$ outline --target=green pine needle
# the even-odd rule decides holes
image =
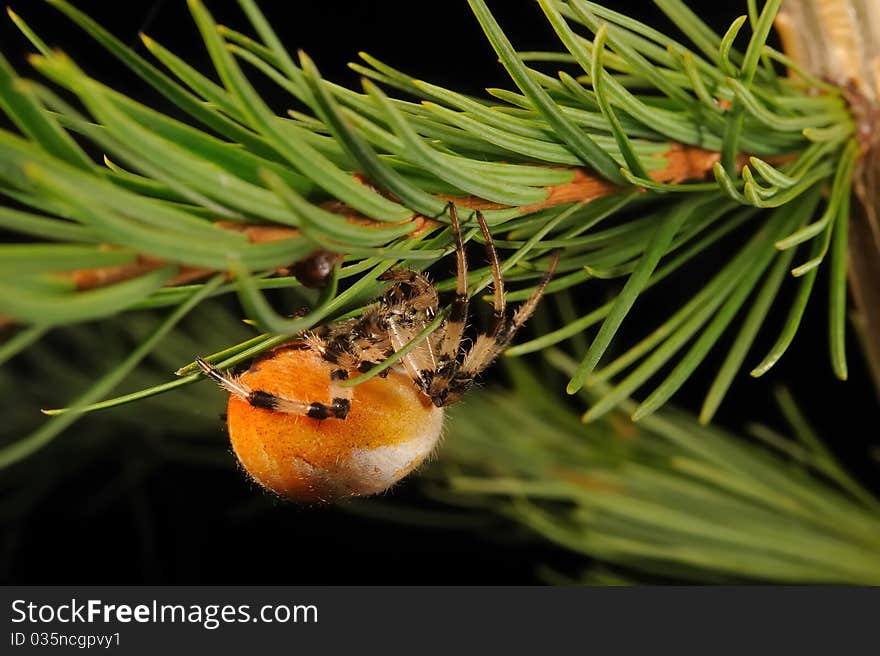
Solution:
[[[62,53],[48,49],[26,17],[9,15],[41,54],[30,59],[37,74],[76,96],[85,111],[75,109],[48,85],[22,79],[12,65],[0,57],[0,107],[16,128],[0,132],[0,192],[10,207],[0,207],[0,227],[43,242],[0,249],[0,273],[16,270],[21,282],[0,279],[0,314],[26,327],[7,350],[11,355],[42,333],[27,328],[106,317],[131,309],[178,307],[204,285],[164,286],[189,267],[234,274],[235,281],[210,288],[209,296],[238,292],[247,315],[269,333],[255,347],[250,341],[225,351],[255,353],[277,338],[359,310],[379,292],[378,271],[394,266],[428,267],[451,254],[453,240],[442,216],[447,202],[489,204],[484,216],[495,234],[512,301],[528,298],[546,268],[550,250],[561,249],[557,276],[547,288],[548,297],[582,285],[606,286],[613,298],[600,307],[545,323],[547,332],[509,350],[514,357],[572,339],[589,344],[567,390],[618,380],[586,416],[593,419],[640,391],[654,373],[689,343],[686,356],[637,411],[639,418],[657,409],[686,381],[727,329],[738,335],[707,395],[703,420],[714,414],[787,286],[798,289],[777,342],[751,372],[760,376],[776,363],[793,340],[827,254],[832,278],[829,315],[832,368],[839,377],[847,376],[844,356],[846,223],[843,219],[856,156],[854,124],[840,91],[805,74],[796,83],[776,73],[770,63],[797,66],[765,44],[780,1],[749,5],[723,37],[716,34],[679,0],[655,1],[692,44],[683,43],[627,16],[584,0],[538,0],[560,43],[558,52],[518,53],[485,1],[469,3],[517,90],[489,90],[491,98],[472,97],[422,81],[365,53],[355,69],[364,74],[363,93],[326,81],[308,55],[290,56],[253,0],[239,1],[257,36],[219,26],[199,0],[188,5],[215,70],[200,71],[145,34],[142,41],[159,66],[149,63],[65,0],[49,2],[192,120],[184,121],[164,115],[90,77]],[[682,273],[709,248],[719,249],[717,276],[692,290],[697,304],[672,309],[658,328],[610,364],[603,361],[639,299],[661,280]],[[319,248],[341,253],[346,262],[309,315],[289,320],[269,305],[263,290],[300,287],[293,278],[272,275]],[[60,274],[67,270],[122,265],[141,256],[161,261],[159,267],[98,289],[78,290]],[[289,93],[296,105],[283,117],[271,112],[249,77],[255,70]],[[669,174],[679,149],[706,148],[718,154],[700,172]],[[229,223],[290,228],[287,239],[254,243]],[[559,190],[579,189],[585,176],[596,186],[611,180],[617,188],[556,200]],[[130,401],[198,380],[194,373],[122,398]],[[489,269],[472,269],[468,280],[475,295],[491,282]],[[79,144],[84,139],[106,153],[103,162],[93,162]],[[779,278],[780,267],[794,261],[797,282]],[[741,249],[729,238],[735,229],[753,235]],[[782,219],[790,206],[811,214],[796,222]],[[482,240],[465,216],[466,240]],[[769,241],[767,227],[792,226]],[[453,279],[437,280],[441,291],[453,289]],[[735,46],[751,30],[744,52]],[[829,188],[827,202],[812,201]],[[416,100],[394,98],[395,89]],[[551,76],[546,66],[566,68]]]

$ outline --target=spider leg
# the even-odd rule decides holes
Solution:
[[[483,235],[486,249],[492,272],[493,282],[493,316],[488,331],[478,335],[470,349],[461,354],[461,360],[437,377],[433,392],[440,392],[440,398],[451,392],[454,400],[455,388],[459,387],[453,380],[471,378],[479,371],[490,363],[497,353],[496,347],[503,338],[501,334],[508,324],[506,320],[506,301],[504,295],[504,284],[499,261],[493,238],[482,214],[479,210],[476,214],[476,219]],[[458,393],[464,392],[463,386]]]
[[[467,263],[461,235],[459,218],[454,204],[449,202],[448,211],[450,216],[453,236],[455,241],[457,262],[456,291],[451,306],[450,314],[446,322],[445,332],[439,347],[439,357],[441,364],[456,361],[458,357],[468,313]]]
[[[489,332],[494,334],[500,329],[504,322],[506,303],[504,292],[504,284],[500,265],[492,236],[481,212],[477,211],[476,218],[484,238],[487,254],[491,267],[493,279],[493,320]]]
[[[514,336],[517,331],[529,318],[534,312],[558,264],[559,253],[554,251],[548,269],[530,298],[517,309],[511,320],[503,322],[494,335],[479,335],[473,346],[464,357],[459,373],[462,377],[473,378],[489,365],[504,349]]]
[[[374,335],[381,335],[385,338],[377,338],[370,351],[381,353],[379,361],[402,348],[428,323],[437,315],[439,301],[436,289],[426,275],[412,270],[396,269],[384,273],[379,279],[396,281],[383,295],[383,301],[374,312],[364,318],[364,332]],[[423,384],[422,371],[431,370],[437,368],[437,360],[431,340],[426,340],[404,356],[402,363],[403,368],[419,387]],[[379,362],[370,361],[368,369]]]
[[[321,402],[310,402],[277,395],[261,390],[255,390],[235,377],[221,371],[198,357],[196,361],[206,375],[227,391],[255,407],[282,413],[304,416],[316,419],[325,419],[330,418],[345,419],[349,414],[353,389],[340,387],[339,381],[347,379],[348,375],[344,369],[338,369],[331,372],[329,389],[331,393],[332,402],[329,404]]]
[[[440,352],[445,355],[449,364],[437,370],[427,383],[426,392],[435,404],[441,407],[452,403],[460,397],[469,384],[461,374],[463,366],[469,361],[477,360],[489,362],[494,358],[493,351],[506,324],[505,318],[506,302],[504,295],[504,284],[499,261],[491,233],[481,212],[476,211],[476,219],[484,238],[486,249],[492,272],[493,282],[493,319],[488,333],[479,335],[473,345],[467,352],[463,352],[462,343],[467,307],[467,272],[458,219],[454,206],[450,206],[450,213],[457,242],[459,262],[459,272],[456,302],[463,308],[463,319],[456,321],[456,303],[453,304]]]
[[[547,270],[530,298],[517,309],[511,321],[507,323],[503,330],[499,332],[498,349],[503,349],[511,340],[520,327],[530,318],[536,309],[557,267],[560,254],[558,250],[552,253],[550,262]]]
[[[430,337],[418,344],[402,358],[401,362],[407,374],[422,391],[426,391],[437,369],[437,361],[431,341]],[[385,319],[390,343],[394,352],[401,350],[418,334],[420,326],[409,323],[403,324],[393,314]]]
[[[197,357],[196,362],[205,374],[222,388],[242,399],[246,400],[252,391],[250,387],[240,382],[236,377],[222,372],[218,369],[201,358]]]
[[[369,333],[385,336],[374,345],[385,351],[384,356],[366,358],[358,370],[367,371],[387,357],[403,348],[429,323],[435,318],[439,307],[439,300],[436,289],[427,276],[418,272],[402,269],[392,269],[381,275],[379,280],[395,281],[383,296],[382,301],[371,314],[365,315],[363,323]],[[437,371],[447,365],[455,366],[467,310],[466,266],[458,219],[454,206],[450,205],[459,264],[458,292],[453,305],[452,314],[460,319],[453,326],[453,331],[458,330],[458,337],[445,337],[444,330],[449,323],[416,346],[402,358],[399,365],[419,389],[426,393]]]

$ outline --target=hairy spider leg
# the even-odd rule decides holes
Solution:
[[[558,264],[559,252],[555,251],[552,255],[548,268],[532,295],[516,311],[511,320],[503,322],[491,343],[483,341],[479,337],[470,351],[466,354],[460,370],[460,376],[473,377],[486,368],[502,352],[512,339],[520,327],[531,317],[543,295],[546,288],[555,271]]]
[[[325,419],[330,418],[345,419],[350,411],[353,389],[342,387],[339,382],[348,379],[348,372],[343,369],[331,370],[329,385],[331,403],[311,402],[273,394],[265,391],[253,389],[234,376],[221,371],[201,358],[195,360],[206,375],[223,388],[255,407],[282,413],[305,416],[315,419]]]
[[[436,289],[427,276],[419,272],[403,269],[393,269],[380,276],[379,280],[392,280],[396,283],[387,291],[373,321],[379,331],[387,331],[392,352],[397,352],[409,343],[436,315],[439,305],[439,300]],[[404,356],[402,364],[406,372],[421,389],[422,386],[422,371],[436,369],[437,360],[431,340],[425,340]]]
[[[430,380],[426,392],[436,405],[443,406],[455,403],[472,383],[474,376],[491,363],[501,350],[498,344],[506,344],[514,334],[508,330],[510,324],[506,319],[506,302],[504,292],[504,283],[496,248],[483,214],[477,210],[476,219],[484,238],[493,278],[493,318],[488,330],[479,334],[470,349],[464,351],[462,341],[464,322],[460,324],[455,332],[457,344],[454,348],[454,359],[429,376]],[[453,218],[453,231],[456,236],[459,256],[459,276],[458,280],[460,297],[467,303],[467,284],[466,265],[457,217],[452,207],[450,213]],[[539,293],[526,313],[518,312],[515,318],[520,324],[528,318],[540,298]],[[447,339],[452,331],[446,331]],[[553,274],[552,269],[546,278]]]
[[[493,317],[488,329],[479,333],[471,347],[463,356],[458,370],[479,372],[472,363],[484,363],[484,368],[492,361],[497,353],[496,346],[499,342],[502,331],[506,330],[508,323],[506,316],[506,301],[504,295],[504,283],[496,248],[490,231],[481,212],[477,211],[476,219],[483,235],[488,258],[491,267],[493,282]]]
[[[491,266],[493,281],[493,318],[488,332],[494,336],[502,327],[505,321],[506,302],[504,290],[504,283],[497,252],[493,239],[482,213],[477,210],[476,219],[483,235],[488,259]]]
[[[468,268],[461,234],[459,218],[456,207],[453,203],[449,203],[447,207],[451,222],[451,227],[456,249],[456,259],[457,265],[455,297],[452,302],[449,316],[446,322],[445,330],[439,349],[440,369],[451,369],[450,365],[458,361],[465,327],[467,321],[469,300],[467,282]]]
[[[383,344],[383,340],[374,338],[371,334],[370,325],[370,315],[368,311],[363,318],[350,320],[330,326],[322,326],[304,333],[301,339],[306,349],[316,352],[327,362],[345,371],[356,370],[363,372],[367,371],[390,354],[390,349]],[[354,340],[360,340],[358,352],[352,350],[351,345]]]

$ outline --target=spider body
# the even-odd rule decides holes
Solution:
[[[240,463],[259,484],[281,495],[306,501],[323,501],[382,492],[418,466],[435,448],[441,436],[443,408],[459,400],[480,373],[498,356],[534,310],[556,266],[556,255],[533,295],[510,318],[506,317],[503,284],[499,264],[488,228],[480,213],[476,214],[486,245],[493,274],[494,314],[490,331],[478,335],[469,349],[464,347],[463,336],[468,310],[467,267],[455,206],[448,206],[456,247],[457,287],[448,318],[389,369],[354,387],[342,385],[346,380],[369,370],[406,346],[434,320],[439,310],[438,292],[425,275],[414,271],[393,268],[380,278],[391,283],[384,295],[358,318],[321,326],[270,352],[239,377],[228,375],[199,359],[203,371],[231,394],[227,416],[230,439]]]
[[[283,496],[304,500],[317,501],[382,492],[419,465],[433,451],[441,432],[443,411],[420,393],[405,374],[393,371],[385,378],[375,377],[351,389],[350,406],[345,418],[317,418],[295,413],[281,413],[256,406],[235,394],[230,395],[227,411],[229,435],[235,455],[252,477],[264,486]],[[315,350],[281,347],[256,363],[238,379],[241,383],[279,397],[305,397],[322,403],[330,411],[334,405],[329,390],[328,362]],[[326,412],[322,409],[311,413],[320,417]],[[358,372],[345,369],[351,376]]]

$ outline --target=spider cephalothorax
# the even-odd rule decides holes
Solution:
[[[534,293],[510,318],[506,315],[502,274],[489,230],[480,212],[475,215],[485,240],[493,277],[494,316],[489,331],[479,334],[467,349],[463,337],[468,311],[467,266],[456,209],[448,206],[456,249],[458,283],[448,318],[389,369],[356,387],[343,386],[343,381],[367,371],[406,346],[431,324],[440,310],[437,290],[423,273],[393,268],[379,279],[392,282],[385,294],[359,317],[319,327],[269,352],[241,376],[226,375],[202,360],[197,360],[206,374],[231,393],[228,410],[228,426],[233,447],[242,465],[259,483],[283,495],[315,501],[381,492],[415,468],[433,449],[441,436],[442,408],[459,400],[476,378],[504,349],[520,326],[531,316],[556,266],[556,255]]]

